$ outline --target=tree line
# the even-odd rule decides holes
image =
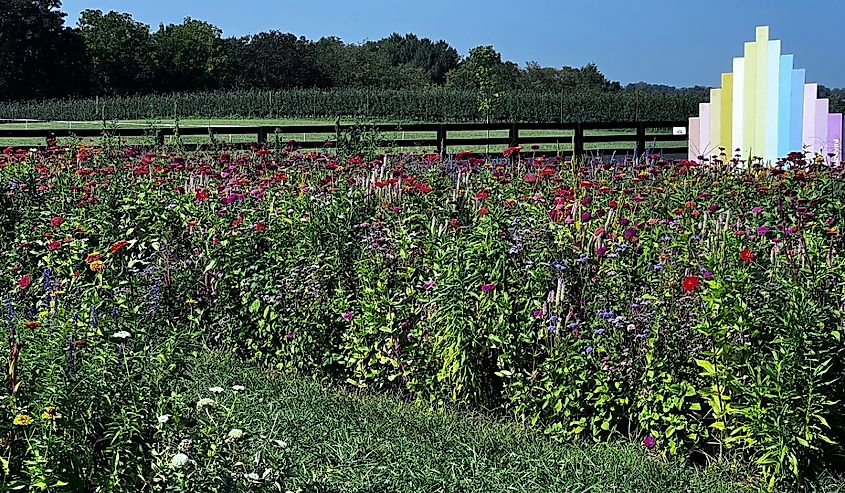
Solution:
[[[380,40],[349,44],[334,36],[311,40],[275,30],[243,37],[224,37],[221,29],[208,22],[187,17],[181,24],[162,24],[155,30],[126,13],[83,10],[75,27],[64,26],[66,14],[61,11],[61,0],[3,0],[0,4],[0,88],[1,101],[219,91],[354,88],[397,90],[442,88],[480,93],[487,104],[505,92],[529,92],[585,95],[631,91],[666,94],[706,101],[710,95],[708,87],[679,88],[642,83],[623,85],[607,79],[594,63],[579,67],[547,68],[530,61],[523,67],[504,59],[492,46],[476,46],[464,57],[446,41],[395,33]],[[844,90],[821,89],[821,96],[831,96],[834,108],[840,108]]]

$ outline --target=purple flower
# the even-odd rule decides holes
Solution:
[[[591,218],[592,217],[589,211],[588,211],[581,214],[581,221],[584,222],[588,222]]]
[[[587,196],[583,198],[580,203],[585,206],[589,205],[592,201],[592,197],[591,196]]]
[[[591,354],[595,351],[594,350],[592,346],[588,346],[585,350],[585,351],[587,354]]]
[[[799,228],[792,226],[785,228],[785,234],[790,235],[795,233],[799,230],[797,229]]]
[[[647,449],[653,449],[656,445],[656,438],[652,436],[647,436],[643,438],[643,443],[642,441],[643,446]]]
[[[535,318],[540,318],[543,316],[544,312],[542,309],[534,309],[532,313]]]
[[[769,228],[765,226],[761,226],[757,228],[757,234],[758,236],[762,236],[766,234],[770,231],[770,228]]]
[[[423,285],[423,289],[426,290],[430,289],[435,283],[435,280],[431,279],[430,279],[425,283]]]
[[[761,213],[763,211],[762,207],[761,207],[758,206],[751,209],[751,212],[756,215]]]
[[[605,331],[605,329],[603,328],[599,328],[594,331],[594,335],[602,335]]]
[[[551,315],[549,318],[549,322],[552,323],[556,323],[558,320],[558,316],[556,315]]]
[[[601,258],[605,256],[606,256],[607,252],[608,252],[608,248],[604,246],[600,246],[596,251],[597,257]]]
[[[709,279],[713,277],[713,273],[705,268],[702,268],[701,271],[702,275],[705,279]]]
[[[286,334],[286,339],[289,341],[293,340],[296,336],[297,335],[295,332],[291,331]]]
[[[352,319],[354,315],[353,312],[349,311],[346,312],[342,314],[342,316],[344,319],[348,321]]]
[[[711,204],[708,208],[710,212],[715,212],[719,209],[719,205],[715,204]]]
[[[487,284],[483,284],[481,287],[481,291],[484,293],[488,293],[496,289],[496,284],[488,283]]]

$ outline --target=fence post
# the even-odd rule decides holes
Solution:
[[[519,145],[519,131],[518,124],[512,123],[510,128],[508,138],[509,136],[510,146],[514,147]]]
[[[164,130],[160,128],[155,130],[155,139],[156,145],[160,147],[164,145],[165,139]]]
[[[585,155],[584,147],[584,130],[581,122],[576,122],[573,139],[573,161]]]
[[[645,124],[642,122],[637,122],[636,133],[636,156],[641,156],[645,154],[646,150],[646,139]]]
[[[262,126],[258,128],[257,136],[257,140],[258,144],[262,145],[266,145],[268,140],[268,132],[267,128]]]
[[[439,147],[439,150],[441,157],[445,157],[447,154],[447,132],[444,124],[439,124],[437,131],[437,139]]]

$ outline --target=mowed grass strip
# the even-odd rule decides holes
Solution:
[[[363,395],[325,389],[313,382],[272,375],[218,353],[202,353],[192,364],[193,381],[185,380],[184,395],[189,398],[209,397],[208,387],[245,386],[228,421],[253,436],[284,440],[289,446],[277,456],[266,458],[285,478],[284,487],[294,491],[347,492],[563,492],[754,492],[752,487],[739,481],[740,473],[729,473],[726,467],[702,469],[667,462],[635,444],[555,444],[515,424],[449,410],[436,412],[424,405],[405,402],[392,396]]]

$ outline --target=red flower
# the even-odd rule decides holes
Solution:
[[[52,218],[50,222],[53,227],[57,227],[61,225],[64,221],[64,218],[61,216],[57,216]]]
[[[489,209],[486,207],[481,207],[478,212],[479,216],[485,216],[489,213]]]
[[[266,224],[259,222],[257,222],[254,226],[255,230],[258,231],[262,231],[266,230],[267,226]]]
[[[128,241],[124,240],[119,240],[111,245],[110,248],[111,253],[115,253],[120,250],[124,248],[128,243]]]
[[[195,200],[198,201],[203,201],[209,198],[209,193],[203,190],[200,190],[196,192],[195,196]]]
[[[752,262],[755,260],[755,256],[753,252],[749,249],[746,248],[741,251],[739,255],[740,258],[743,262],[748,263]]]
[[[32,281],[32,280],[31,276],[27,274],[21,277],[18,282],[18,287],[22,290],[24,290],[28,288]]]
[[[700,281],[698,277],[694,276],[688,276],[683,279],[682,286],[685,292],[690,293],[696,289],[699,285]]]
[[[489,196],[489,192],[488,192],[485,190],[481,190],[475,194],[475,198],[479,200],[481,200],[485,199]]]
[[[48,250],[52,251],[58,249],[62,244],[63,243],[57,240],[55,240],[50,242],[47,246]]]
[[[451,226],[455,228],[455,229],[459,229],[461,226],[461,225],[460,221],[456,218],[452,218],[450,221]]]
[[[538,181],[538,177],[536,175],[530,174],[525,174],[523,180],[527,183],[535,183]]]

